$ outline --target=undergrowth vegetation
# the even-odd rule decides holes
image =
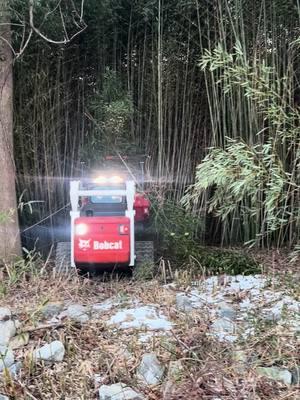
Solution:
[[[26,282],[31,281],[35,278],[40,277],[47,266],[45,260],[43,260],[38,252],[34,251],[28,251],[24,249],[25,256],[16,258],[14,262],[3,264],[5,265],[0,266],[0,299],[4,297],[9,294],[10,290],[20,287]]]
[[[158,255],[170,260],[171,269],[188,270],[196,276],[200,274],[208,275],[225,273],[230,274],[249,274],[261,272],[261,268],[258,262],[256,261],[242,249],[238,250],[208,246],[202,244],[201,237],[204,233],[205,227],[205,220],[171,200],[164,199],[159,202],[154,197],[151,199],[153,206],[153,219],[152,223],[157,236]]]

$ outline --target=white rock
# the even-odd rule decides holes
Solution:
[[[68,307],[66,313],[69,318],[81,323],[84,323],[90,320],[90,318],[88,314],[88,309],[85,307],[79,304],[73,304]]]
[[[133,328],[140,329],[146,328],[150,330],[170,330],[172,327],[172,323],[162,314],[153,306],[144,306],[139,308],[126,309],[118,311],[114,316],[112,316],[108,322],[108,325],[116,325],[118,328],[123,329]]]
[[[9,397],[8,397],[4,395],[0,394],[0,400],[9,400]]]
[[[229,284],[229,288],[233,291],[241,291],[255,289],[262,289],[266,286],[267,280],[263,277],[259,275],[250,275],[248,276],[238,275],[234,277],[233,276]]]
[[[217,340],[224,341],[233,342],[237,340],[236,330],[236,326],[231,320],[224,318],[220,318],[213,322],[211,326],[211,330],[213,335],[219,339]]]
[[[264,376],[270,379],[276,380],[277,381],[281,381],[287,385],[291,385],[292,381],[292,374],[287,370],[281,369],[277,367],[258,367],[257,366],[256,371],[259,375]]]
[[[139,305],[139,301],[136,299],[132,299],[125,296],[118,296],[116,297],[107,299],[103,302],[92,305],[91,310],[92,313],[97,315],[108,311],[115,307],[122,306],[123,308],[126,304],[127,307],[135,307]]]
[[[249,299],[250,298],[245,298],[240,304],[240,308],[242,311],[246,311],[246,312],[255,308],[256,308],[256,304]]]
[[[54,341],[49,344],[47,344],[33,352],[33,359],[54,362],[60,362],[64,359],[65,349],[63,343],[59,341]]]
[[[208,278],[207,278],[203,283],[199,285],[200,287],[204,288],[209,291],[215,290],[219,285],[219,277],[217,276],[212,276]]]
[[[102,400],[145,400],[145,397],[141,394],[135,391],[123,383],[115,383],[117,384],[107,385],[102,385],[99,390],[99,399]]]
[[[177,309],[181,311],[188,312],[193,310],[193,304],[190,297],[183,293],[177,293],[176,296],[176,305]]]
[[[46,318],[51,318],[58,315],[64,308],[64,304],[61,302],[50,302],[43,306],[41,310],[42,315]]]
[[[300,311],[300,303],[289,296],[284,296],[282,299],[275,303],[272,307],[265,309],[264,309],[263,313],[266,319],[277,321],[281,319],[284,315],[284,312],[289,313],[299,313]]]
[[[211,328],[214,332],[218,332],[235,333],[236,329],[235,324],[231,321],[228,319],[224,318],[220,318],[213,322]]]
[[[219,281],[219,277],[215,276],[209,278],[205,280],[205,282],[200,286],[208,292],[214,292],[219,290],[225,293],[233,293],[241,291],[256,289],[261,289],[265,287],[267,283],[267,279],[260,275],[251,275],[247,276],[239,275],[234,276],[224,276],[222,280],[223,282],[221,285]]]
[[[101,303],[97,303],[93,305],[92,306],[92,312],[100,313],[105,312],[110,310],[114,307],[119,305],[120,303],[120,302],[115,300],[115,301],[111,299],[107,299]]]
[[[281,299],[284,295],[284,292],[280,291],[276,292],[271,290],[265,289],[267,290],[263,290],[262,294],[261,292],[261,297],[263,297],[264,302],[267,303],[272,303],[276,301]]]
[[[155,353],[148,353],[143,355],[142,361],[137,371],[137,376],[139,380],[148,385],[154,385],[158,384],[161,380],[163,376],[164,372],[164,368],[161,364],[157,358]]]
[[[218,308],[217,313],[220,317],[225,318],[232,320],[233,320],[236,318],[237,314],[236,310],[229,304],[224,302],[218,305]]]
[[[300,302],[285,293],[282,289],[277,291],[274,287],[270,286],[270,280],[262,275],[258,275],[242,276],[244,275],[230,276],[224,275],[220,277],[213,276],[199,282],[198,288],[192,290],[188,293],[184,292],[178,293],[176,297],[177,308],[185,312],[199,309],[199,311],[207,313],[211,320],[218,319],[211,325],[211,332],[218,340],[233,342],[239,337],[246,339],[255,332],[253,324],[258,319],[263,318],[274,321],[278,324],[283,324],[290,334],[294,334],[300,331]],[[239,330],[237,335],[235,327],[238,326]],[[238,325],[233,325],[233,321],[237,321]],[[241,301],[235,301],[241,299]]]
[[[6,307],[0,307],[0,321],[2,321],[6,319],[10,319],[12,315],[10,309]]]
[[[218,304],[219,302],[223,301],[223,295],[218,292],[214,293],[199,292],[199,290],[193,290],[189,293],[178,293],[176,296],[176,307],[181,311],[191,312],[194,309],[198,309],[212,305]]]
[[[6,320],[8,321],[4,321],[0,322],[0,345],[7,345],[12,337],[16,334],[16,329],[15,322],[11,320]]]
[[[7,368],[11,367],[14,363],[14,355],[12,351],[9,347],[5,346],[0,346],[0,372],[1,372],[6,368]]]
[[[215,333],[214,336],[221,342],[226,342],[233,343],[237,341],[238,337],[237,335],[234,335],[222,333],[221,332],[219,333]]]

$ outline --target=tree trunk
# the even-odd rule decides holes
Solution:
[[[11,35],[9,21],[10,23],[9,8],[9,0],[0,0],[0,188],[1,192],[0,197],[0,262],[9,262],[16,256],[21,254],[20,238],[18,222],[15,181],[15,170],[13,148],[13,108],[12,99],[13,93],[12,70],[12,64],[13,60],[10,45]]]

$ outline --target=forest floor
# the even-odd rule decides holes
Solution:
[[[97,277],[90,279],[78,276],[66,279],[46,270],[41,274],[25,274],[15,278],[11,269],[9,284],[3,286],[8,272],[3,270],[0,306],[0,344],[1,340],[1,326],[13,321],[15,327],[7,340],[9,347],[14,350],[9,354],[2,352],[4,363],[0,380],[0,393],[14,400],[37,399],[42,400],[143,399],[155,400],[196,399],[224,400],[261,399],[300,399],[300,285],[294,271],[271,269],[265,274],[246,277],[239,276],[233,277],[225,276],[202,278],[192,283],[179,274],[175,281],[167,283],[159,280],[135,281],[127,277],[121,279]],[[34,353],[36,349],[53,342],[60,343],[54,354]]]

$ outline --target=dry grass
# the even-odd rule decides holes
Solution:
[[[256,365],[276,365],[291,368],[300,364],[300,348],[299,337],[286,335],[284,328],[280,329],[275,325],[258,322],[255,336],[237,346],[246,353],[248,360],[246,369],[233,357],[235,348],[230,345],[220,343],[208,335],[209,317],[203,313],[188,314],[179,312],[175,307],[175,291],[163,289],[158,281],[142,282],[134,282],[128,278],[104,280],[100,277],[89,279],[76,276],[66,280],[47,272],[43,275],[25,276],[15,285],[10,286],[1,301],[1,305],[8,305],[22,323],[22,330],[43,323],[39,311],[42,305],[49,301],[62,301],[66,303],[94,304],[114,296],[137,299],[144,304],[157,304],[174,325],[171,337],[154,336],[148,344],[140,344],[136,330],[121,331],[108,328],[105,323],[112,311],[102,315],[100,319],[94,320],[82,325],[65,320],[63,326],[51,329],[42,329],[30,331],[30,342],[25,348],[16,351],[16,358],[23,361],[23,367],[20,374],[16,380],[4,376],[0,382],[0,393],[5,393],[18,400],[37,399],[91,400],[96,399],[99,383],[95,383],[94,374],[101,376],[101,382],[107,384],[122,381],[144,393],[147,398],[153,400],[164,399],[168,400],[183,399],[195,400],[201,399],[260,400],[267,399],[300,399],[300,387],[293,386],[289,387],[257,376],[254,369]],[[181,360],[184,367],[172,392],[163,397],[164,385],[145,389],[137,382],[135,374],[142,355],[147,351],[155,351],[162,363],[167,366],[171,360]],[[56,339],[60,340],[65,344],[66,354],[63,362],[52,365],[42,364],[34,365],[28,355],[33,348]],[[284,282],[287,292],[291,292],[295,295],[299,287],[291,284],[288,278],[284,276]]]

